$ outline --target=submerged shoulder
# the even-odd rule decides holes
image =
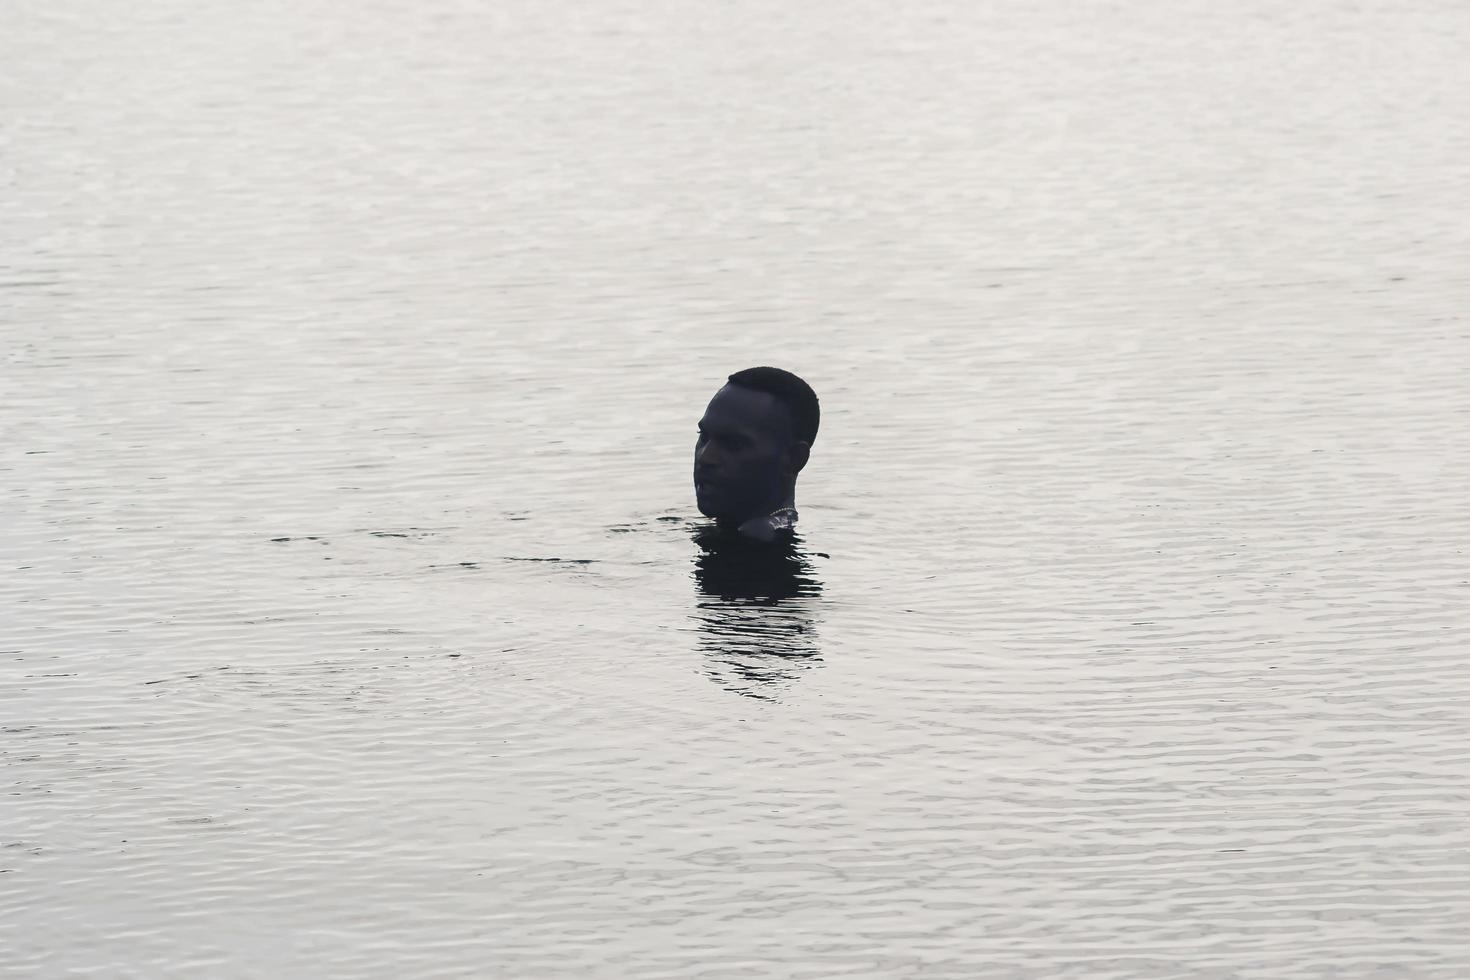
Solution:
[[[797,516],[795,510],[790,508],[784,508],[772,514],[749,519],[739,526],[738,533],[743,537],[753,540],[767,543],[792,537]]]

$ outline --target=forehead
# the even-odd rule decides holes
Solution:
[[[718,391],[708,405],[701,421],[706,427],[733,428],[762,431],[780,431],[786,429],[790,422],[785,406],[772,394],[728,383]]]

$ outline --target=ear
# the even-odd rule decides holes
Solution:
[[[809,442],[797,440],[792,445],[789,451],[789,457],[792,474],[799,474],[807,464],[809,460],[811,448]]]

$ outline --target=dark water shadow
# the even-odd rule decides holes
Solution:
[[[700,527],[691,534],[696,547],[693,574],[697,601],[693,618],[706,674],[721,687],[743,696],[775,701],[782,691],[807,671],[822,664],[814,620],[822,588],[798,536],[777,544],[761,544],[723,534],[711,527]]]

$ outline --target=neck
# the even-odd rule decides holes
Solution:
[[[715,523],[724,530],[741,530],[754,522],[758,522],[771,515],[784,509],[795,509],[795,489],[793,485],[775,499],[774,503],[762,510],[742,518],[718,518]]]
[[[795,509],[795,486],[794,481],[772,500],[771,504],[762,510],[749,516],[751,518],[767,516],[777,511],[787,508]]]

